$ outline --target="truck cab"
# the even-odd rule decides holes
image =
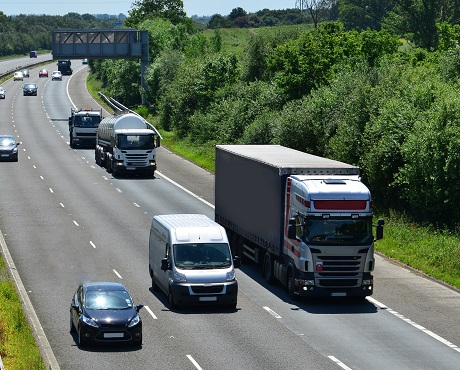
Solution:
[[[374,247],[372,203],[370,191],[360,180],[359,176],[299,176],[290,176],[287,180],[286,203],[286,224],[290,224],[285,236],[284,255],[297,273],[293,288],[298,295],[352,296],[364,296],[371,295],[373,291]]]
[[[82,147],[90,147],[94,148],[96,144],[96,136],[99,125],[102,119],[102,109],[97,110],[87,109],[71,109],[71,113],[68,120],[69,124],[69,144],[71,148]]]

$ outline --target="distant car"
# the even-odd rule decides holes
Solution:
[[[4,87],[0,87],[0,99],[5,99],[5,90],[2,88]]]
[[[9,160],[17,162],[18,160],[18,147],[21,143],[16,141],[14,137],[10,135],[0,135],[0,159],[3,160]]]
[[[81,347],[91,343],[115,343],[113,342],[130,343],[136,345],[142,345],[142,321],[138,313],[143,306],[139,304],[135,306],[131,297],[126,288],[123,284],[112,282],[94,282],[80,285],[74,295],[71,302],[70,309],[70,330],[77,334],[77,344]]]
[[[34,83],[25,83],[23,87],[23,95],[26,96],[28,95],[37,96],[37,85]]]
[[[47,70],[45,69],[41,69],[39,72],[39,77],[49,77],[49,74]]]
[[[28,79],[29,75],[29,71],[28,69],[24,69],[23,71],[22,69],[23,77],[27,77]]]
[[[51,75],[51,77],[52,81],[57,80],[62,81],[62,73],[59,71],[53,71]]]
[[[37,51],[30,51],[30,58],[37,58],[38,55]]]
[[[82,62],[82,64],[88,64],[88,59],[83,59]]]
[[[23,78],[23,73],[19,71],[17,72],[15,72],[13,78],[14,81],[19,80],[21,80],[22,82]]]

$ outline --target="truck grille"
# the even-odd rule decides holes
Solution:
[[[126,165],[129,166],[141,167],[149,165],[148,164],[148,154],[129,154],[125,153],[126,161]]]
[[[351,256],[333,256],[317,255],[315,259],[315,274],[318,285],[321,286],[330,288],[335,287],[356,287],[361,285],[361,276],[363,269],[363,256],[359,255]]]

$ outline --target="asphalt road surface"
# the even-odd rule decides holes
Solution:
[[[0,104],[0,133],[12,133],[21,143],[18,163],[0,162],[0,228],[7,248],[46,338],[41,338],[40,346],[55,369],[227,369],[458,369],[460,365],[460,293],[378,256],[376,265],[374,295],[362,304],[330,299],[318,302],[292,301],[281,286],[267,286],[257,265],[244,265],[237,272],[240,289],[236,311],[210,307],[170,311],[164,294],[151,291],[148,269],[148,234],[152,215],[169,213],[202,213],[214,218],[214,175],[162,148],[158,152],[158,170],[155,178],[115,178],[94,163],[94,151],[69,148],[67,119],[71,108],[99,108],[86,91],[85,82],[87,67],[73,61],[73,76],[64,76],[62,82],[38,77],[38,69],[31,68],[30,81],[36,81],[39,89],[37,97],[22,96],[21,81],[9,81],[3,85],[8,95]],[[147,306],[140,311],[143,322],[143,348],[131,348],[124,346],[99,346],[80,349],[69,331],[69,308],[71,297],[80,282],[97,280],[118,281],[126,285],[136,302]],[[55,70],[54,61],[46,69]]]

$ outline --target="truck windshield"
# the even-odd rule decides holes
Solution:
[[[306,218],[304,225],[297,227],[298,234],[304,242],[313,245],[367,245],[371,244],[373,240],[372,229],[372,218],[366,218],[353,219],[349,218],[330,218],[326,219],[320,218]]]
[[[173,254],[176,267],[186,269],[203,269],[226,268],[231,267],[231,257],[229,247],[229,245],[225,243],[200,243],[198,244],[176,244],[173,248]]]
[[[153,134],[145,135],[131,135],[120,134],[118,137],[118,143],[117,145],[119,149],[155,149],[155,139]]]
[[[75,127],[96,128],[98,127],[101,120],[102,119],[98,116],[75,116],[74,119],[74,125]]]

